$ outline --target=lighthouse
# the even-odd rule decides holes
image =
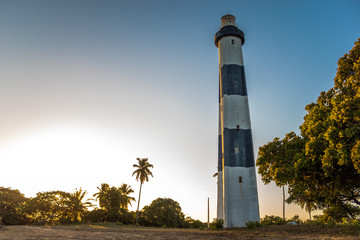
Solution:
[[[218,194],[217,219],[224,219],[224,227],[244,227],[246,222],[253,221],[259,221],[259,211],[255,164],[251,129],[247,89],[246,85],[242,47],[245,41],[244,34],[236,25],[236,18],[232,15],[227,14],[222,17],[220,30],[215,35],[215,44],[219,51],[219,126],[218,149]]]

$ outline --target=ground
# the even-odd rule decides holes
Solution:
[[[198,239],[196,240],[207,239],[221,240],[224,239],[241,239],[245,240],[252,239],[266,240],[285,239],[289,240],[298,239],[334,239],[339,240],[360,239],[358,231],[345,233],[333,232],[335,228],[331,228],[316,226],[317,227],[289,226],[270,226],[251,229],[244,228],[240,229],[224,230],[209,230],[187,229],[156,228],[128,226],[106,225],[89,225],[56,226],[6,226],[0,228],[0,239],[78,239],[92,240],[99,239],[105,240],[116,239],[152,239],[156,240],[165,239]]]

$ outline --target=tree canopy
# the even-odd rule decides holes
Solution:
[[[31,198],[27,200],[25,205],[23,211],[30,220],[31,218],[31,222],[39,224],[47,223],[51,224],[62,223],[81,222],[81,213],[85,210],[77,204],[78,202],[76,198],[72,194],[62,191],[51,191],[47,192],[38,192],[35,198]]]
[[[257,163],[262,178],[265,183],[273,181],[278,185],[289,185],[289,196],[288,201],[310,208],[319,208],[323,209],[340,208],[347,212],[347,217],[355,217],[359,211],[360,203],[360,38],[351,51],[339,59],[337,73],[334,80],[334,87],[321,93],[316,102],[306,106],[307,113],[304,118],[304,123],[300,126],[301,136],[291,133],[287,134],[283,140],[277,138],[260,148]]]
[[[143,211],[142,218],[146,225],[148,225],[160,227],[164,226],[165,227],[183,227],[185,220],[184,215],[178,202],[173,200],[169,198],[156,198],[149,206],[145,206],[142,211]]]
[[[26,199],[24,195],[18,190],[9,188],[0,187],[0,214],[2,218],[2,223],[8,225],[13,225],[22,224],[26,222],[25,217],[24,215],[19,213],[25,203]]]

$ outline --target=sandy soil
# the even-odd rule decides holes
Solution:
[[[215,231],[209,230],[152,228],[143,227],[125,226],[109,227],[89,225],[81,225],[77,226],[53,226],[49,227],[43,226],[8,226],[0,228],[0,239],[88,239],[92,240],[99,239],[107,240],[114,239],[152,239],[156,240],[169,239],[215,239],[219,240],[226,239],[257,239],[261,240],[265,239],[269,240],[278,239],[285,239],[289,240],[296,239],[334,239],[339,240],[348,239],[360,239],[360,236],[349,235],[333,236],[326,234],[322,234],[312,233],[308,234],[298,233],[290,233],[287,231],[278,231],[274,229],[259,228],[253,229],[219,230]]]

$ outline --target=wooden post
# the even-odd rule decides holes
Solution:
[[[283,190],[283,219],[285,222],[285,192],[284,185],[282,186]]]
[[[208,218],[207,225],[209,229],[209,196],[208,198]]]

